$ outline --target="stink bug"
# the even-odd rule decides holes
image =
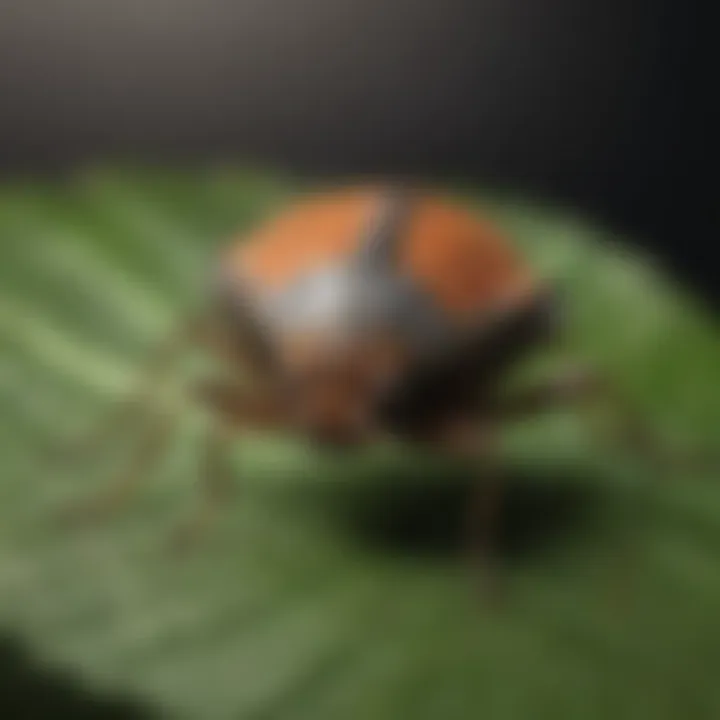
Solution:
[[[348,449],[388,436],[477,459],[479,470],[492,461],[498,427],[511,418],[595,393],[601,386],[592,373],[576,367],[512,397],[504,394],[502,380],[515,363],[534,349],[556,342],[563,334],[557,323],[553,293],[493,223],[451,200],[429,191],[393,185],[386,187],[354,187],[308,196],[227,248],[218,259],[211,281],[209,307],[164,349],[152,371],[162,375],[178,344],[200,343],[228,368],[224,376],[201,385],[194,395],[213,409],[217,429],[208,452],[207,499],[203,519],[220,496],[224,482],[218,457],[222,444],[244,428],[285,428],[322,445]],[[471,543],[486,557],[498,500],[498,484],[488,479],[478,483],[478,498],[470,510]],[[93,508],[107,508],[131,486],[159,449],[163,431],[160,425],[148,440],[140,465]],[[195,533],[204,521],[192,524]]]

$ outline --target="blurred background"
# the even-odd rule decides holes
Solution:
[[[508,573],[509,605],[497,615],[480,611],[459,546],[458,525],[473,477],[439,458],[373,453],[346,463],[317,456],[288,439],[244,438],[235,455],[238,495],[205,549],[179,564],[162,552],[169,529],[193,508],[206,419],[185,405],[170,413],[176,425],[146,487],[125,514],[87,532],[63,533],[51,521],[53,513],[124,471],[137,438],[116,437],[82,468],[47,460],[46,446],[88,427],[127,389],[142,356],[202,290],[203,272],[226,237],[273,212],[306,184],[376,174],[416,176],[456,189],[508,231],[541,272],[557,277],[567,295],[571,346],[602,363],[672,445],[720,449],[720,349],[712,307],[719,298],[709,150],[712,135],[710,73],[694,4],[667,0],[545,0],[334,0],[2,0],[0,14],[0,711],[9,717],[368,718],[628,718],[719,717],[720,491],[714,466],[686,463],[666,469],[674,482],[657,482],[658,471],[640,459],[606,447],[576,414],[562,412],[508,431],[502,454],[508,494],[498,552]]]
[[[699,3],[670,0],[557,0],[529,5],[519,0],[362,0],[206,0],[129,0],[123,3],[35,0],[8,0],[0,8],[0,169],[5,173],[58,169],[89,159],[116,157],[178,162],[243,159],[313,173],[395,172],[458,177],[568,201],[638,234],[668,254],[671,264],[710,292],[717,278],[711,265],[710,202],[703,202],[703,163],[709,163],[712,105],[708,82],[712,66],[700,36]]]

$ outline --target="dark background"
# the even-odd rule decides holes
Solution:
[[[270,162],[305,173],[387,172],[469,180],[568,202],[636,235],[662,253],[670,264],[711,298],[717,274],[711,257],[716,235],[701,188],[708,185],[697,164],[709,156],[710,121],[702,100],[709,90],[695,4],[671,0],[121,0],[1,0],[0,5],[0,166],[5,173],[55,170],[87,160],[116,157],[181,162],[218,158]]]

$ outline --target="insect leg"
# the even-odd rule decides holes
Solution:
[[[672,454],[652,429],[647,421],[613,382],[598,371],[586,365],[577,363],[568,365],[544,382],[518,392],[513,396],[501,399],[497,404],[496,413],[499,419],[512,420],[558,407],[577,405],[589,412],[590,418],[596,426],[603,430],[603,434],[632,452],[643,457],[660,473],[664,473],[675,464],[678,458]],[[603,425],[599,423],[604,419],[608,422]]]
[[[76,461],[81,459],[91,452],[100,449],[111,439],[133,426],[137,417],[143,415],[151,408],[158,385],[171,370],[174,363],[188,346],[196,340],[202,327],[200,322],[194,319],[185,323],[153,352],[140,372],[134,388],[109,411],[108,415],[104,418],[86,435],[70,442],[68,446],[59,450],[61,458],[65,460]]]
[[[214,413],[213,423],[204,449],[201,471],[201,500],[196,513],[173,534],[172,547],[179,551],[189,550],[206,534],[223,504],[232,492],[232,479],[228,459],[229,446],[233,436],[244,428],[268,428],[276,426],[282,420],[274,401],[261,393],[253,394],[231,382],[210,381],[196,386],[194,395]]]
[[[545,382],[507,399],[497,407],[499,419],[510,420],[563,405],[579,404],[590,413],[590,421],[610,420],[609,426],[603,423],[599,428],[607,438],[614,441],[634,454],[642,456],[661,476],[676,466],[677,457],[671,457],[664,445],[652,431],[645,420],[614,385],[598,373],[584,366],[576,365],[565,369]],[[638,519],[645,509],[648,498],[644,491],[649,488],[641,483],[637,488],[639,495],[625,498],[623,513],[628,513],[619,540],[620,544],[613,553],[609,579],[610,599],[614,608],[627,605],[628,591],[642,562],[643,545],[637,534]]]
[[[229,444],[232,436],[232,427],[220,420],[214,423],[205,444],[201,470],[201,495],[199,509],[172,535],[172,549],[180,552],[184,552],[195,546],[208,531],[222,505],[230,496],[232,489],[232,479],[228,459]]]
[[[155,416],[146,432],[141,439],[140,446],[129,468],[125,470],[103,491],[87,500],[71,507],[62,514],[63,519],[71,521],[87,521],[98,520],[113,514],[126,505],[156,464],[168,442],[174,428],[173,417],[167,414]]]
[[[479,573],[481,595],[488,604],[495,605],[502,599],[502,575],[497,544],[499,534],[504,491],[502,474],[498,465],[497,431],[494,423],[472,417],[462,417],[444,425],[436,440],[440,447],[454,456],[469,460],[473,468],[474,476],[467,504],[463,530],[466,550],[472,562],[475,577]]]
[[[481,592],[485,601],[492,605],[497,605],[501,601],[503,588],[502,573],[498,544],[503,508],[504,490],[502,472],[498,465],[497,443],[492,430],[485,425],[478,430],[477,442],[474,453],[474,460],[477,476],[468,502],[465,528],[467,547],[470,557],[480,568]]]
[[[502,515],[503,495],[504,490],[500,473],[493,458],[485,457],[478,464],[479,476],[475,484],[468,504],[466,521],[467,545],[470,555],[479,565],[481,572],[481,591],[485,599],[491,604],[495,604],[501,599],[502,591],[501,571],[497,543]]]

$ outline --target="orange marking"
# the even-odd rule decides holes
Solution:
[[[250,277],[259,281],[262,285],[279,288],[306,272],[348,256],[357,245],[361,233],[375,207],[376,194],[366,191],[349,191],[349,192],[318,196],[300,202],[257,230],[231,250],[230,263],[241,267]]]
[[[452,315],[462,317],[504,300],[520,302],[536,288],[532,273],[498,229],[485,219],[447,200],[430,194],[418,198],[401,246],[401,269],[413,277]],[[362,233],[377,208],[378,190],[374,188],[353,188],[315,196],[301,201],[230,248],[228,263],[264,286],[279,288],[301,275],[318,267],[340,261],[355,251]]]
[[[403,246],[402,267],[427,289],[440,305],[453,314],[463,316],[514,296],[521,296],[535,286],[531,273],[508,242],[493,225],[459,206],[433,198],[422,203],[413,215],[409,230],[409,241]]]

